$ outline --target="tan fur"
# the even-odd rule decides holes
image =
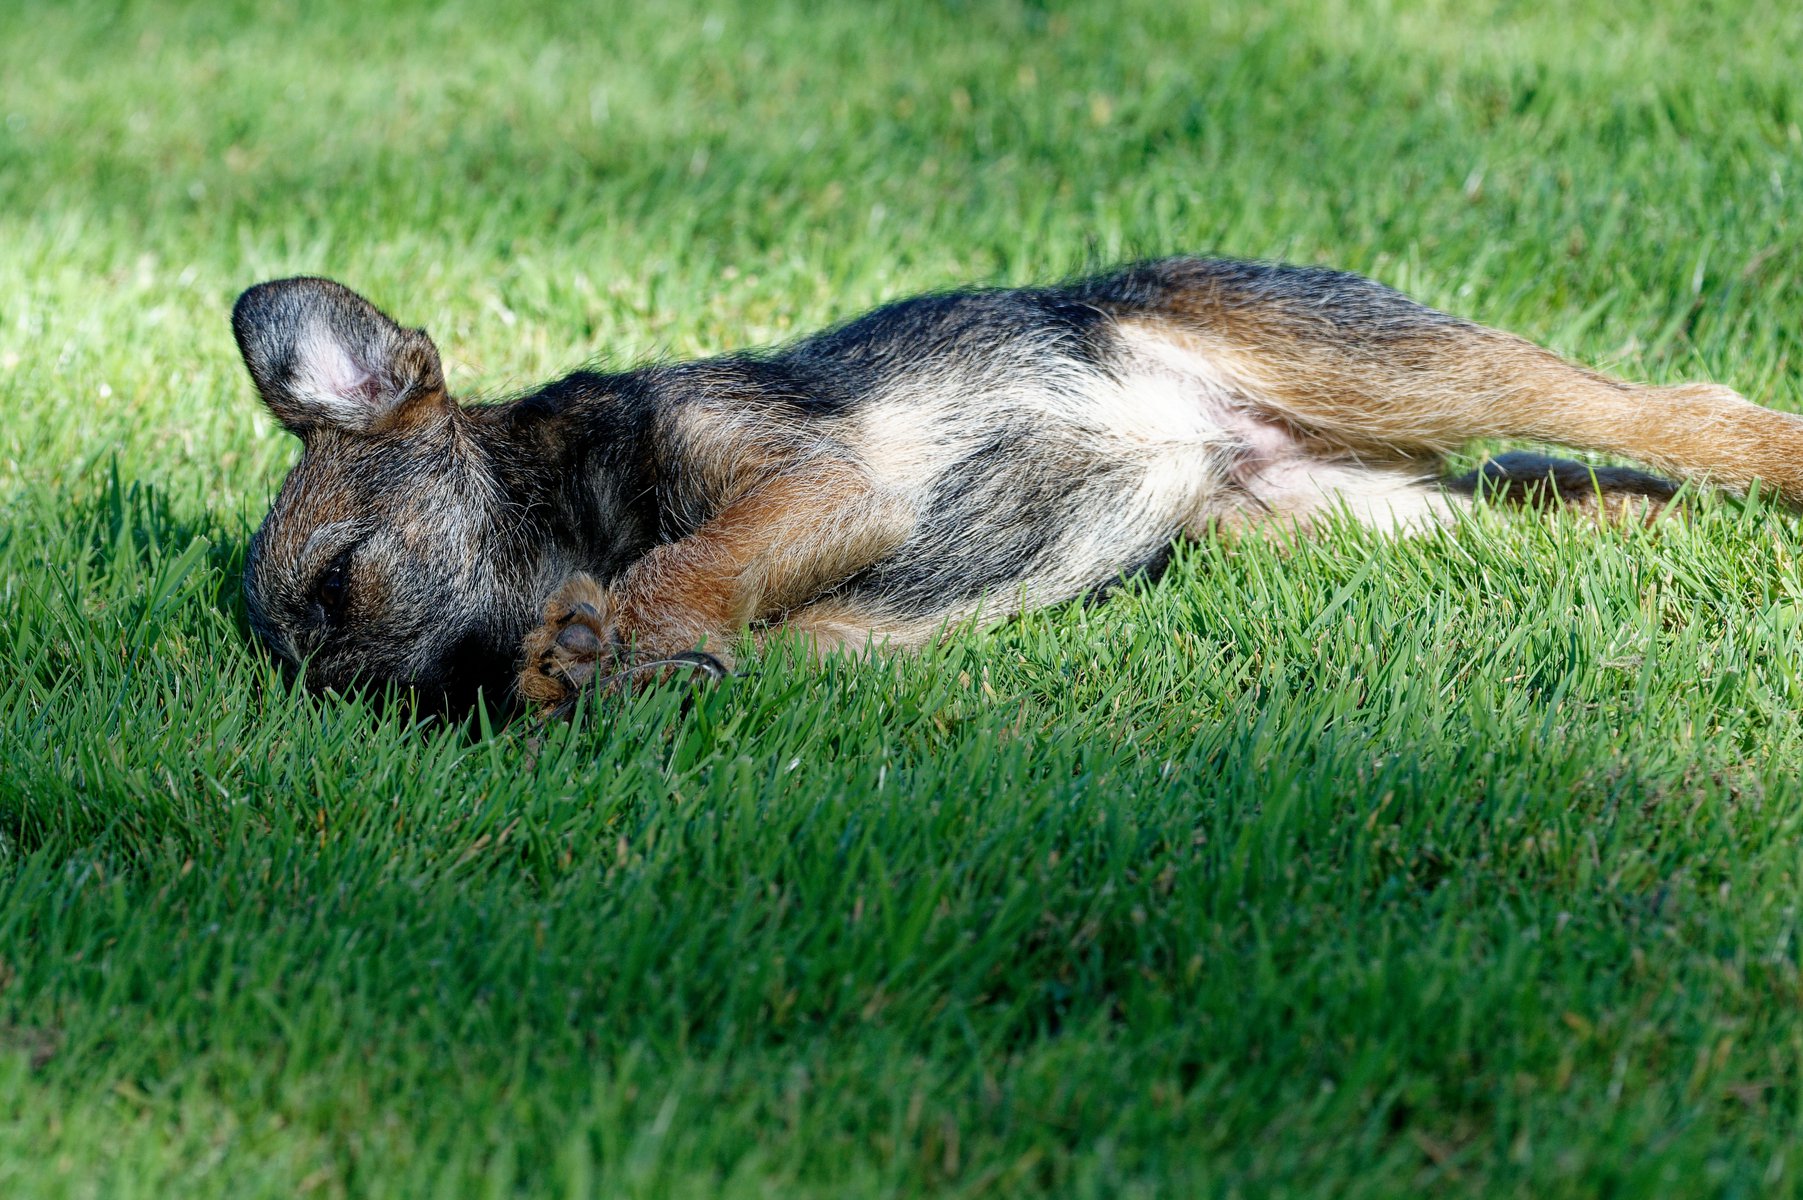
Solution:
[[[873,621],[869,613],[855,606],[829,599],[812,603],[784,614],[780,625],[772,625],[771,632],[792,634],[817,653],[849,653],[855,655],[881,650],[906,651],[919,649],[930,644],[956,624],[937,618],[925,618],[909,621]]]
[[[1627,456],[1661,469],[1723,487],[1743,490],[1757,480],[1776,489],[1790,504],[1803,506],[1803,418],[1754,405],[1729,388],[1709,383],[1658,387],[1632,384],[1568,363],[1549,351],[1507,333],[1469,325],[1406,333],[1379,354],[1297,337],[1292,323],[1274,320],[1264,310],[1213,307],[1194,299],[1189,309],[1160,322],[1140,317],[1122,323],[1161,337],[1219,370],[1306,436],[1379,459],[1444,452],[1474,438],[1526,438]]]
[[[732,643],[748,624],[800,603],[893,550],[908,535],[908,508],[872,485],[863,469],[843,460],[811,461],[806,471],[791,470],[751,487],[692,535],[654,548],[605,591],[586,575],[578,575],[551,596],[541,625],[528,637],[519,687],[522,695],[538,704],[564,701],[574,660],[584,656],[565,653],[558,638],[573,621],[589,626],[602,646],[627,651],[638,661],[670,657],[701,647],[714,659],[730,668]]]

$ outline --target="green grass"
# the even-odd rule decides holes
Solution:
[[[396,710],[294,692],[249,646],[236,582],[247,538],[297,447],[260,411],[231,346],[226,317],[238,288],[284,272],[332,273],[438,337],[459,391],[497,396],[583,362],[700,353],[779,339],[920,288],[1043,278],[1120,257],[1191,249],[1339,264],[1640,379],[1718,378],[1778,407],[1803,410],[1803,19],[1789,3],[1382,4],[830,4],[576,5],[10,3],[0,13],[0,1196],[1056,1196],[1739,1195],[1798,1191],[1803,1177],[1803,720],[1803,531],[1767,503],[1706,502],[1691,521],[1602,534],[1578,521],[1482,511],[1448,533],[1400,543],[1343,527],[1305,545],[1194,546],[1165,581],[1095,608],[1046,612],[907,662],[804,671],[775,654],[750,677],[694,700],[653,692],[556,729],[408,727]]]

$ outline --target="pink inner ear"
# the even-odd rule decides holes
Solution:
[[[342,344],[330,334],[314,326],[304,332],[295,349],[300,378],[296,381],[320,401],[329,404],[368,404],[380,399],[380,389],[376,380],[356,362]]]

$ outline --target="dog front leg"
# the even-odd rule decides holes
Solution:
[[[612,686],[636,686],[682,666],[730,671],[732,643],[751,622],[783,612],[895,550],[912,528],[912,508],[873,484],[861,466],[848,461],[810,462],[754,486],[689,536],[654,548],[605,589],[584,573],[572,577],[548,599],[542,623],[526,637],[518,694],[535,706],[555,708],[600,679]]]

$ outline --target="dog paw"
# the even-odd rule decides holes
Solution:
[[[527,636],[517,688],[524,701],[554,714],[567,713],[581,693],[588,690],[624,690],[647,686],[672,677],[687,676],[699,682],[715,682],[732,674],[730,658],[693,648],[659,649],[685,640],[673,635],[658,637],[654,630],[623,629],[618,604],[587,574],[576,574],[548,599],[542,622]]]
[[[515,686],[523,699],[539,707],[552,707],[565,703],[618,662],[623,648],[605,591],[589,575],[577,573],[556,590],[547,601],[541,623],[527,635],[523,649],[524,663]]]

